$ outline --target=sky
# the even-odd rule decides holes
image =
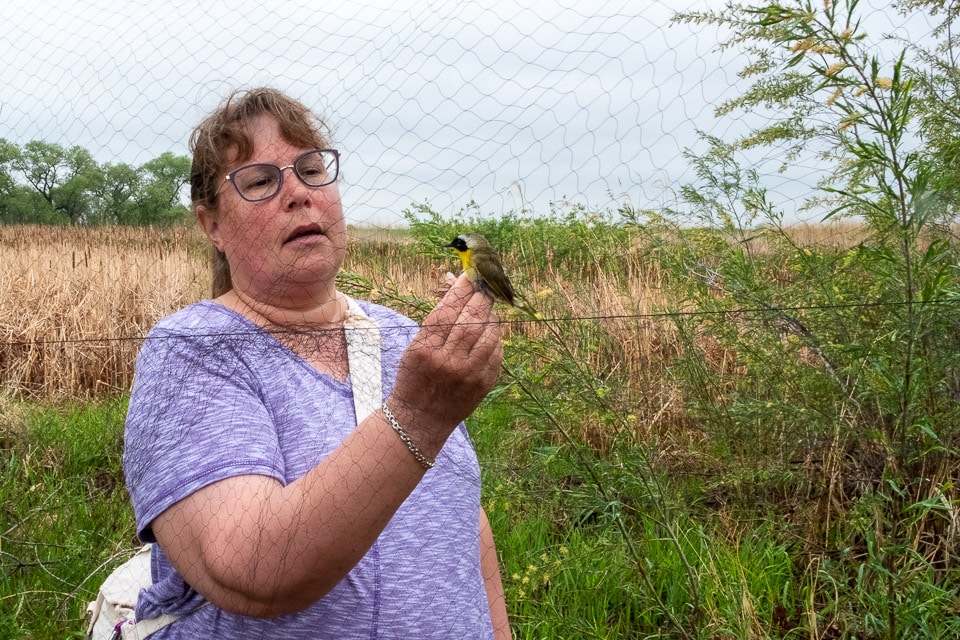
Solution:
[[[423,204],[448,215],[476,202],[476,213],[494,216],[521,209],[540,213],[581,205],[589,209],[652,208],[674,204],[679,186],[695,179],[682,151],[702,147],[697,130],[728,137],[742,128],[742,121],[714,117],[715,106],[736,93],[744,60],[736,50],[719,51],[720,33],[713,27],[670,24],[676,10],[722,6],[717,0],[593,2],[542,0],[331,0],[319,11],[311,0],[264,1],[128,0],[7,0],[0,36],[0,137],[21,145],[34,139],[87,148],[100,163],[141,164],[168,151],[187,156],[190,130],[233,90],[264,85],[276,87],[299,99],[326,119],[342,158],[341,192],[348,223],[375,225],[401,225],[404,209]],[[798,168],[784,176],[769,175],[773,191],[792,203],[809,187],[815,168]],[[902,20],[893,11],[871,12],[878,33],[900,29]],[[930,27],[906,25],[915,35]]]

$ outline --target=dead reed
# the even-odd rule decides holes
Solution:
[[[45,397],[110,395],[127,389],[132,379],[132,365],[143,336],[157,319],[199,298],[209,287],[206,265],[195,233],[187,227],[163,230],[144,228],[82,228],[19,226],[1,226],[0,235],[0,386],[5,393]]]
[[[111,227],[89,228],[23,226],[0,226],[0,390],[7,394],[45,398],[105,396],[125,392],[132,382],[134,359],[144,336],[158,319],[208,295],[210,285],[206,241],[195,227],[164,229]],[[663,415],[663,366],[672,351],[671,326],[652,315],[666,306],[656,266],[626,255],[618,273],[605,273],[598,265],[589,283],[549,263],[524,269],[523,290],[543,315],[568,333],[570,350],[593,370],[636,382],[637,396],[650,405],[642,413]],[[459,265],[452,253],[447,261],[421,255],[409,243],[409,237],[393,229],[385,233],[351,229],[350,249],[344,268],[364,278],[366,297],[415,315],[403,307],[403,300],[435,301],[446,271],[459,272]],[[548,337],[548,326],[527,320],[510,308],[500,306],[506,337],[519,333],[533,342]],[[523,255],[504,255],[506,264],[523,264]],[[578,334],[567,330],[576,325]]]
[[[209,295],[210,281],[206,240],[194,226],[163,229],[130,227],[57,227],[0,225],[0,390],[1,394],[43,398],[96,397],[121,393],[130,388],[135,358],[145,335],[160,318]],[[401,251],[406,237],[396,231],[351,230],[351,248],[346,267],[406,296],[431,299],[448,267]]]

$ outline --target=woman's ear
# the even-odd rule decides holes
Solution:
[[[203,205],[196,205],[196,213],[198,221],[202,229],[216,249],[222,252],[222,239],[221,239],[218,219],[219,217],[217,212],[210,209]]]

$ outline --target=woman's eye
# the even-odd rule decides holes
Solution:
[[[264,191],[269,190],[275,187],[277,180],[276,173],[270,171],[257,168],[252,168],[236,175],[236,179],[241,191],[245,193],[249,191]]]
[[[247,186],[252,188],[256,188],[261,187],[268,186],[274,181],[268,176],[263,176],[252,180]]]

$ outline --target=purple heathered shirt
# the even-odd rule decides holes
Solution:
[[[207,485],[227,477],[246,474],[268,475],[287,485],[321,462],[356,426],[351,387],[319,372],[239,314],[206,300],[161,320],[149,335],[137,359],[136,374],[126,422],[124,468],[141,540],[155,542],[150,526],[154,518],[176,502]],[[462,424],[446,442],[434,466],[400,508],[369,552],[330,593],[302,612],[273,619],[259,619],[230,614],[204,602],[155,546],[152,564],[153,586],[141,592],[137,608],[138,619],[169,613],[184,617],[153,635],[154,640],[223,638],[256,639],[493,638],[492,626],[480,565],[479,522],[480,475],[476,455]],[[382,337],[383,393],[385,398],[393,387],[400,356],[418,329],[409,319],[381,306],[360,302],[361,308],[379,324]]]

